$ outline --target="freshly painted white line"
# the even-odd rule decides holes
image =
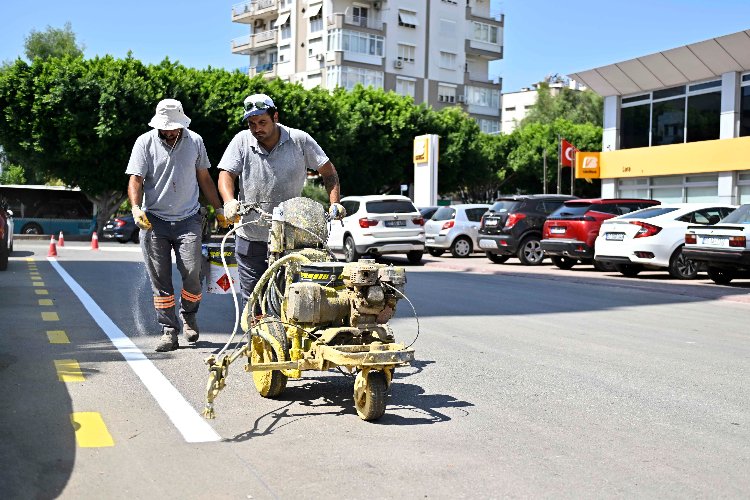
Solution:
[[[47,259],[81,302],[95,321],[100,327],[132,368],[187,442],[208,442],[221,440],[221,438],[205,419],[200,416],[169,381],[142,352],[114,323],[102,310],[80,285],[65,271],[55,258],[48,257]]]

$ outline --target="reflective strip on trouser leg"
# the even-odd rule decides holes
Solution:
[[[191,293],[186,290],[183,289],[181,293],[181,297],[183,301],[195,302],[199,302],[202,298],[202,294],[200,293],[196,295]]]

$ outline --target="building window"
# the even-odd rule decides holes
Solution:
[[[500,110],[500,91],[497,89],[484,88],[480,87],[467,86],[465,89],[466,95],[466,103],[470,105],[488,107],[496,110]],[[516,108],[506,108],[506,111],[513,110]]]
[[[620,149],[625,149],[643,147],[649,146],[650,112],[650,103],[627,107],[622,107],[621,112],[620,145]]]
[[[685,112],[685,97],[654,102],[652,106],[652,124],[651,128],[652,138],[652,146],[665,145],[684,142]]]
[[[307,45],[308,51],[308,56],[313,56],[324,53],[323,46],[323,42],[322,37],[315,37],[317,38],[310,39]]]
[[[457,65],[457,56],[455,53],[440,51],[440,58],[439,67],[447,69],[455,70]]]
[[[456,97],[456,87],[439,84],[438,87],[438,101],[446,103],[455,103]]]
[[[741,137],[746,136],[750,136],[750,74],[746,74],[742,76],[742,84],[740,96],[740,127],[739,134]]]
[[[687,102],[687,133],[686,142],[694,142],[706,140],[715,140],[720,138],[721,91],[718,91],[710,92],[697,95],[689,95]]]
[[[647,177],[618,179],[617,196],[624,198],[642,198],[658,200],[663,203],[704,202],[715,202],[718,197],[718,174],[712,174],[662,176],[649,178]]]
[[[455,5],[457,5],[457,0],[442,0],[443,3],[447,3]]]
[[[397,59],[406,62],[415,62],[415,57],[416,47],[413,45],[402,44],[398,44],[397,49]]]
[[[327,88],[331,90],[337,87],[341,87],[347,90],[352,90],[357,84],[361,84],[366,87],[383,88],[383,72],[362,68],[346,66],[347,67],[337,66],[332,66],[327,68]]]
[[[334,50],[373,55],[380,56],[384,56],[384,36],[376,35],[347,30],[338,29],[330,31],[328,39],[328,50]]]
[[[498,44],[498,28],[495,26],[491,26],[487,24],[478,22],[474,22],[474,34],[473,39],[477,41],[485,42],[493,44]]]
[[[400,9],[398,13],[399,25],[403,27],[415,29],[418,24],[418,20],[416,12],[403,10]]]
[[[275,28],[278,28],[280,33],[280,37],[283,41],[291,38],[291,30],[290,13],[282,13],[276,21]]]
[[[491,134],[495,134],[500,132],[500,122],[495,120],[485,119],[478,119],[478,123],[480,127],[481,132]]]
[[[416,80],[412,79],[397,77],[396,80],[396,93],[400,95],[407,96],[414,98],[415,94]]]

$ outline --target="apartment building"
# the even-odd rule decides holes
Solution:
[[[514,92],[503,93],[501,97],[502,109],[501,118],[502,116],[501,133],[510,135],[536,104],[540,83],[536,83],[529,87],[522,88],[521,90]],[[545,81],[549,88],[550,95],[554,97],[560,94],[564,88],[568,88],[572,90],[583,91],[586,87],[573,80],[565,80],[557,78],[546,78]]]
[[[295,0],[251,0],[232,6],[232,21],[248,25],[249,34],[231,41],[232,53],[249,57],[249,77],[262,74],[264,78],[279,78],[311,88],[318,86],[331,90],[337,87],[351,89],[358,83],[412,97],[416,103],[426,103],[437,109],[447,106],[461,106],[476,120],[484,132],[492,133],[501,130],[500,103],[501,81],[492,81],[489,76],[489,62],[503,58],[503,15],[490,15],[490,0],[403,0],[399,1]]]

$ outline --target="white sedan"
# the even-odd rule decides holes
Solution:
[[[672,276],[679,279],[692,279],[696,277],[698,270],[695,263],[685,258],[682,252],[687,225],[704,225],[715,224],[734,210],[736,205],[717,203],[675,203],[646,208],[607,220],[602,224],[595,242],[595,260],[603,264],[611,264],[624,276],[633,277],[645,269],[667,269]]]

